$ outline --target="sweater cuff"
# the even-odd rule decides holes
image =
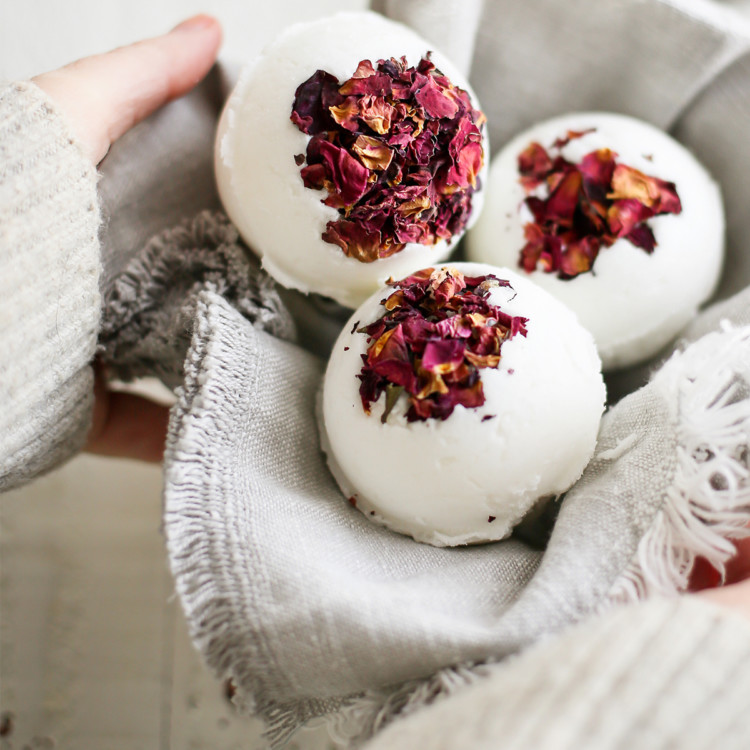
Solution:
[[[575,626],[559,637],[541,643],[509,661],[488,667],[488,676],[460,692],[393,723],[366,746],[366,750],[405,750],[418,747],[482,750],[538,749],[613,750],[620,748],[651,750],[682,747],[730,750],[745,750],[750,736],[750,715],[746,701],[750,690],[750,624],[746,619],[687,595],[678,600],[659,600],[621,608],[603,617]]]
[[[45,93],[32,83],[22,82],[0,87],[0,352],[0,490],[9,489],[59,464],[83,446],[88,430],[93,399],[93,379],[89,364],[94,354],[100,314],[99,280],[100,256],[98,237],[99,209],[96,191],[96,171],[74,139],[65,119]]]

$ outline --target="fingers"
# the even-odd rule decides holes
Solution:
[[[167,102],[188,92],[206,75],[215,60],[221,41],[221,29],[217,21],[210,16],[198,15],[184,22],[167,34],[106,53],[83,59],[58,70],[39,76],[33,80],[52,97],[67,117],[93,163],[98,164],[114,141],[137,123]]]
[[[719,606],[729,609],[750,619],[750,580],[745,580],[741,582],[702,591],[695,595],[710,601]]]
[[[733,541],[737,551],[734,557],[727,563],[726,578],[726,583],[734,583],[745,579],[750,578],[750,537]]]
[[[133,394],[107,391],[102,378],[98,376],[95,385],[95,406],[91,429],[85,451],[99,455],[114,456],[156,463],[162,461],[166,437],[170,409]]]

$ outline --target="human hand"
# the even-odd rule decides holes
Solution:
[[[74,62],[58,70],[42,74],[33,79],[55,102],[67,119],[87,156],[96,165],[103,159],[112,143],[159,107],[191,90],[206,74],[214,63],[221,41],[221,28],[215,19],[205,15],[198,15],[180,24],[168,34]],[[162,459],[168,419],[168,408],[134,395],[108,391],[102,373],[97,370],[94,413],[86,450],[93,453],[157,462]]]
[[[715,603],[720,606],[732,609],[750,619],[750,538],[733,541],[737,551],[727,564],[723,585],[718,573],[701,558],[697,559],[691,578],[691,590],[699,592],[698,595]]]

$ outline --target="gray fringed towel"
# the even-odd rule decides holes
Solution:
[[[145,246],[126,269],[110,263],[105,354],[124,375],[155,371],[172,384],[184,378],[172,416],[165,466],[165,528],[172,569],[195,643],[212,669],[237,685],[237,702],[267,719],[274,740],[283,741],[302,721],[324,714],[334,715],[342,735],[361,741],[392,717],[473,680],[482,667],[617,602],[682,591],[697,554],[720,568],[750,519],[750,316],[748,308],[750,225],[743,219],[750,159],[745,140],[750,128],[750,38],[735,30],[722,14],[696,18],[675,0],[621,3],[502,0],[469,3],[465,14],[456,15],[445,0],[421,0],[412,4],[381,2],[381,8],[419,27],[438,46],[473,43],[472,81],[489,116],[491,138],[496,147],[534,120],[576,109],[612,109],[639,116],[670,130],[696,153],[722,185],[728,216],[728,259],[719,295],[724,301],[698,318],[646,387],[647,367],[610,377],[611,391],[628,394],[604,417],[596,455],[580,482],[563,498],[550,540],[543,549],[523,534],[493,545],[458,549],[434,549],[372,525],[345,501],[329,474],[319,448],[313,405],[324,361],[288,340],[293,334],[276,289],[249,260],[228,223],[216,212],[193,220],[178,213],[180,180],[157,197],[165,203],[162,233],[149,243],[117,188],[136,170],[141,187],[148,186],[155,129],[175,126],[174,116],[201,123],[183,130],[196,166],[187,159],[191,174],[202,174],[211,156],[211,127],[226,89],[218,72],[177,109],[135,129],[106,161],[103,182],[106,205],[117,223],[107,239],[107,257],[117,259],[120,247]],[[336,325],[308,300],[281,292],[296,310],[300,344],[316,350],[308,333],[322,320],[333,331]],[[217,205],[212,183],[200,203],[191,186],[187,214]],[[172,273],[181,294],[165,294]],[[436,13],[453,18],[451,24],[432,24]],[[457,35],[445,41],[439,34],[450,27]]]

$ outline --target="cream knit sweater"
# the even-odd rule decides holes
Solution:
[[[95,349],[100,313],[99,280],[100,266],[98,236],[99,212],[96,191],[96,172],[47,97],[34,84],[20,83],[0,89],[0,327],[0,489],[8,489],[50,469],[80,449],[85,440],[90,417],[93,378],[90,364]]]
[[[750,622],[695,598],[653,602],[621,609],[574,627],[501,664],[488,667],[486,678],[386,727],[367,747],[372,750],[555,748],[721,750],[750,749]],[[0,312],[0,489],[14,487],[62,462],[82,446],[88,428],[92,398],[91,361],[100,325],[98,215],[96,175],[51,102],[33,84],[21,83],[0,88]]]

